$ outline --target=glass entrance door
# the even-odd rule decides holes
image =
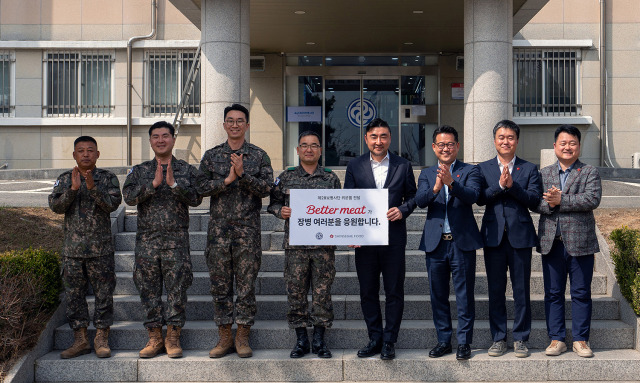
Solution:
[[[399,127],[399,84],[400,78],[396,76],[378,77],[358,76],[360,77],[329,77],[325,79],[325,87],[324,108],[325,112],[324,127],[324,156],[325,166],[346,166],[350,160],[369,151],[363,140],[365,128],[370,121],[378,117],[388,122],[393,136],[398,137]],[[392,140],[391,152],[398,153],[399,140]]]

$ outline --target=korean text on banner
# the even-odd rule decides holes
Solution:
[[[388,245],[388,221],[386,215],[388,208],[388,189],[291,189],[290,194],[290,206],[292,211],[289,224],[290,233],[289,238],[290,245],[310,245],[317,246],[340,245]]]

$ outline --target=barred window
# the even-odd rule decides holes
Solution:
[[[12,73],[14,59],[10,51],[0,51],[0,117],[9,117],[13,109],[11,91],[12,93],[12,88],[11,83],[13,78]]]
[[[112,53],[98,52],[46,52],[45,57],[46,91],[44,108],[48,117],[97,116],[106,116],[110,115],[112,107],[111,103],[113,58]]]
[[[513,52],[514,62],[513,68],[514,72],[514,116],[576,116],[581,115],[580,91],[580,50],[527,48],[514,48]]]
[[[146,53],[147,71],[146,70],[147,82],[146,114],[152,116],[175,114],[181,101],[182,94],[189,81],[188,76],[195,59],[196,50],[192,49],[176,50],[150,51]],[[198,70],[195,77],[192,91],[188,101],[184,106],[184,115],[200,116],[200,71]]]

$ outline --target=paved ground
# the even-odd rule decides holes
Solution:
[[[40,206],[44,207],[48,206],[47,198],[52,190],[55,179],[47,180],[14,180],[8,181],[0,180],[0,206]],[[640,206],[640,180],[634,179],[618,179],[614,180],[603,180],[603,197],[600,208],[618,208],[631,207],[635,208]],[[122,186],[125,176],[118,176]],[[207,208],[209,203],[201,205],[201,208]]]

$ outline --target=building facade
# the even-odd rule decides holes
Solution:
[[[640,72],[635,64],[640,56],[640,2],[629,0],[524,0],[382,1],[155,0],[123,0],[104,2],[93,0],[0,0],[0,165],[10,169],[72,167],[73,140],[80,135],[92,135],[99,141],[100,166],[125,166],[152,158],[147,139],[148,126],[160,119],[171,121],[182,115],[176,150],[191,163],[197,163],[205,150],[223,141],[222,108],[235,101],[251,107],[249,140],[268,151],[275,169],[297,164],[295,148],[300,130],[315,130],[322,136],[324,166],[339,168],[367,150],[361,137],[367,122],[379,116],[391,124],[393,139],[392,150],[418,166],[432,166],[431,133],[440,124],[452,125],[461,132],[463,161],[478,163],[494,155],[491,131],[496,121],[509,117],[519,123],[522,129],[517,155],[539,164],[541,149],[552,148],[554,128],[565,122],[578,126],[583,133],[583,161],[595,165],[632,167],[632,155],[640,150]],[[187,102],[180,106],[187,90],[192,89]]]

